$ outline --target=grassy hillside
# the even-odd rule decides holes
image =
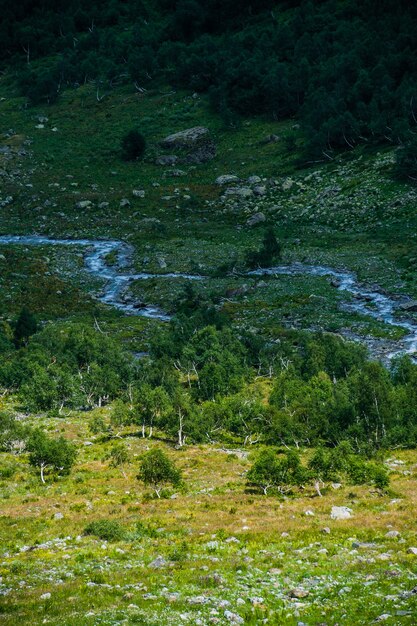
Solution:
[[[347,308],[356,295],[338,291],[328,276],[249,277],[243,272],[247,252],[260,249],[267,225],[272,225],[282,246],[282,263],[302,262],[355,271],[360,282],[401,298],[417,298],[417,190],[393,176],[397,148],[373,145],[331,155],[331,159],[305,162],[305,135],[295,119],[277,121],[244,115],[233,128],[214,112],[208,96],[155,85],[142,94],[126,84],[111,89],[90,84],[64,91],[53,105],[28,107],[8,75],[0,78],[0,234],[40,234],[57,238],[117,238],[133,246],[133,270],[155,273],[186,272],[203,276],[194,286],[197,296],[231,318],[233,333],[264,340],[276,360],[242,373],[241,405],[233,397],[193,398],[201,432],[206,423],[212,428],[199,446],[192,441],[180,450],[174,448],[175,432],[157,428],[153,439],[141,439],[138,425],[105,429],[120,400],[101,409],[82,402],[49,411],[30,410],[20,387],[2,388],[1,409],[11,411],[23,425],[39,426],[54,438],[62,434],[76,445],[78,456],[70,476],[51,477],[42,485],[38,471],[28,466],[28,451],[0,451],[0,487],[3,498],[0,520],[0,617],[7,626],[21,623],[84,626],[91,624],[194,625],[225,624],[370,624],[377,620],[409,625],[415,624],[417,539],[414,516],[417,497],[415,449],[371,450],[390,472],[391,485],[386,488],[328,481],[320,498],[310,483],[303,489],[294,486],[289,493],[264,496],[247,484],[246,475],[261,447],[247,443],[244,432],[220,432],[215,423],[223,411],[233,426],[252,400],[268,425],[268,437],[285,452],[286,440],[277,436],[288,424],[277,421],[267,402],[280,374],[283,386],[290,363],[301,369],[288,386],[294,416],[302,389],[319,424],[322,406],[339,383],[337,424],[347,421],[350,384],[359,395],[363,382],[352,349],[353,375],[319,372],[323,347],[299,330],[343,333],[368,343],[380,338],[394,342],[405,330]],[[81,356],[83,328],[93,329],[109,352],[108,335],[134,352],[147,351],[164,322],[124,315],[96,300],[104,285],[85,271],[83,247],[0,245],[0,332],[12,340],[12,322],[25,304],[47,330],[19,350],[10,347],[17,378],[39,365],[35,385],[54,371],[61,344],[71,328],[77,328]],[[406,365],[392,385],[386,371],[367,364],[366,390],[377,380],[381,396],[412,439],[415,428],[415,381]],[[208,127],[217,156],[206,163],[156,165],[157,156],[171,154],[158,143],[167,135],[196,126]],[[158,500],[137,478],[141,454],[155,447],[162,448],[183,472],[184,482]],[[175,314],[184,298],[187,278],[154,279],[129,283],[131,297]],[[174,380],[191,397],[199,381],[195,366],[186,372],[173,356],[167,340],[167,369],[160,354],[144,373],[159,386]],[[148,146],[143,161],[126,162],[121,159],[121,139],[131,128],[141,131]],[[113,522],[114,539],[84,533],[88,523],[103,520]],[[125,442],[129,461],[113,468],[108,455],[115,442]],[[86,374],[71,353],[59,373]],[[349,520],[331,520],[332,506],[347,506],[353,511]],[[132,404],[132,384],[123,379],[122,401]],[[215,180],[223,174],[238,176],[239,182],[220,186]],[[305,463],[314,453],[304,438],[300,452]],[[417,321],[417,312],[397,310],[398,318]],[[359,428],[348,435],[365,449]],[[311,428],[308,410],[302,419]],[[367,423],[366,411],[357,418]]]
[[[122,89],[97,102],[94,91],[88,86],[66,94],[59,103],[47,109],[27,108],[3,86],[0,114],[2,129],[3,160],[1,232],[5,234],[37,233],[55,237],[111,237],[123,239],[135,247],[135,268],[152,272],[179,271],[211,275],[226,261],[242,261],[247,251],[260,246],[264,228],[248,228],[246,221],[260,211],[275,227],[283,246],[284,261],[304,261],[354,269],[361,280],[377,284],[395,293],[416,294],[416,191],[407,184],[396,182],[392,176],[393,150],[368,151],[359,148],[326,164],[313,164],[307,169],[296,169],[302,137],[289,149],[285,138],[294,126],[291,122],[274,124],[258,119],[245,119],[237,130],[229,130],[210,112],[206,99],[167,90],[145,95]],[[305,328],[313,323],[326,329],[337,329],[350,316],[337,309],[337,296],[323,278],[283,278],[262,288],[250,290],[230,307],[234,314],[255,323],[251,311],[254,301],[266,311],[262,321],[270,322],[270,311],[289,321],[295,316]],[[28,280],[30,308],[44,316],[88,308],[88,295],[80,295],[95,286],[82,270],[82,258],[59,249],[33,252],[40,259],[36,268],[28,266],[27,254],[17,247],[5,252],[5,261],[23,280],[36,272],[60,283],[48,298],[31,293],[32,280]],[[165,135],[197,125],[208,126],[218,149],[216,159],[200,165],[156,166],[155,156],[164,152],[157,144]],[[140,297],[170,310],[184,284],[182,280],[135,283],[131,289]],[[244,182],[250,176],[259,175],[265,194],[242,199],[233,196],[223,199],[224,189],[214,182],[222,174],[236,174],[242,181],[241,186],[254,187]],[[120,159],[120,140],[130,128],[140,128],[149,144],[144,162],[125,163]],[[198,288],[220,295],[248,283],[248,279],[230,277],[205,279]],[[8,314],[19,309],[23,299],[18,275],[13,286],[5,273],[3,296]],[[360,332],[384,332],[374,321],[351,319]],[[75,208],[78,201],[92,201],[87,211]],[[135,198],[131,192],[136,189],[145,191],[145,198]],[[264,142],[273,133],[279,141]],[[119,206],[123,198],[130,200],[126,207]],[[312,295],[318,296],[310,307]]]
[[[189,447],[176,452],[159,441],[141,440],[134,431],[124,433],[130,461],[120,468],[111,467],[108,456],[112,443],[88,431],[84,415],[61,420],[48,419],[40,422],[50,433],[63,434],[78,444],[79,456],[73,475],[42,486],[35,471],[28,472],[24,458],[1,455],[3,501],[1,527],[2,622],[10,626],[22,622],[83,626],[89,624],[229,624],[370,624],[382,615],[391,624],[413,624],[417,608],[415,599],[416,557],[409,548],[416,548],[417,539],[413,517],[417,494],[415,451],[396,453],[387,464],[391,469],[391,489],[384,494],[365,486],[329,485],[320,499],[311,489],[296,497],[260,496],[245,485],[245,475],[253,456],[251,451],[228,450],[212,446]],[[160,501],[136,479],[140,453],[161,445],[183,471],[184,483],[180,490],[168,490]],[[105,538],[83,534],[89,522],[100,520],[115,520],[123,537]],[[347,506],[353,511],[350,520],[331,520],[332,506]]]

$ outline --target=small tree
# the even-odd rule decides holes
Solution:
[[[413,181],[415,183],[417,180],[417,140],[412,139],[399,148],[396,154],[396,162],[394,168],[394,172],[397,177],[403,180]]]
[[[181,480],[181,474],[174,464],[161,449],[153,449],[144,455],[142,459],[141,464],[137,478],[143,482],[147,486],[151,486],[154,490],[158,498],[160,498],[161,491],[164,485],[171,484],[175,486],[179,484]]]
[[[138,160],[142,158],[145,152],[146,146],[146,141],[143,135],[139,131],[135,130],[131,130],[123,137],[122,142],[122,159],[125,161],[133,161]]]
[[[37,323],[35,318],[32,314],[27,307],[23,307],[15,324],[14,330],[14,334],[13,338],[15,346],[18,348],[26,344],[30,336],[37,332]]]
[[[119,467],[124,477],[126,478],[126,474],[123,468],[123,465],[129,463],[129,455],[126,446],[123,442],[118,442],[113,445],[109,453],[108,457],[110,460],[110,466],[115,467]]]
[[[27,447],[30,453],[29,462],[32,466],[39,468],[42,482],[45,483],[44,475],[45,469],[51,469],[59,473],[68,474],[75,462],[76,454],[75,446],[62,437],[58,439],[50,439],[40,428],[33,431],[28,443]]]
[[[262,243],[262,246],[259,251],[249,251],[246,256],[246,263],[249,268],[263,267],[267,267],[282,259],[282,247],[277,239],[273,228],[269,227],[265,232]]]
[[[286,455],[280,458],[271,450],[264,450],[260,454],[247,475],[248,482],[262,489],[263,492],[266,496],[269,489],[274,488],[283,493],[291,489],[292,486],[301,486],[310,479],[309,472],[302,465],[298,453],[291,450],[286,453]]]

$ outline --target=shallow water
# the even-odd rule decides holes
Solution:
[[[102,292],[98,297],[100,301],[130,315],[142,316],[167,321],[170,317],[156,306],[147,305],[142,308],[135,308],[134,304],[123,300],[123,295],[127,290],[130,282],[137,280],[146,280],[151,278],[164,279],[185,278],[189,280],[202,280],[203,276],[179,273],[154,274],[144,272],[135,274],[129,270],[134,249],[124,242],[116,240],[58,239],[35,235],[19,236],[0,236],[0,244],[19,245],[44,245],[82,247],[87,249],[84,257],[86,270],[96,277],[106,282]],[[375,289],[360,285],[354,272],[318,265],[294,264],[255,270],[247,273],[248,276],[300,275],[327,276],[333,279],[338,290],[348,292],[355,298],[344,305],[348,310],[372,317],[388,325],[400,327],[406,330],[407,334],[400,340],[393,342],[394,346],[385,356],[389,359],[402,354],[417,356],[417,323],[397,319],[394,313],[399,304],[396,299]],[[112,252],[117,252],[117,263],[111,266],[106,263],[106,256]]]

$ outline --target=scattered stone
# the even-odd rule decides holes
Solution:
[[[155,161],[156,165],[167,166],[173,166],[178,162],[179,158],[178,156],[174,155],[162,155],[158,157],[157,157]]]
[[[87,209],[92,207],[93,205],[92,201],[88,200],[83,200],[78,202],[77,202],[75,206],[78,209]]]
[[[58,512],[54,514],[54,519],[57,520],[61,520],[65,517],[64,516],[61,512]]]
[[[285,191],[289,190],[293,187],[294,183],[294,181],[293,180],[288,178],[288,179],[285,180],[282,185],[282,189]]]
[[[311,510],[306,510],[305,513],[306,516],[313,516],[315,515],[313,511]]]
[[[308,597],[310,592],[307,590],[300,588],[294,588],[289,592],[289,596],[292,598],[301,599]]]
[[[253,227],[265,222],[266,221],[266,217],[264,213],[260,212],[258,212],[248,218],[246,225],[250,227]]]
[[[173,170],[168,170],[164,172],[164,176],[167,177],[181,177],[186,175],[186,173],[184,170],[178,169],[171,169]]]
[[[416,555],[417,557],[417,548],[415,547],[410,547],[407,549],[407,553],[409,554]]]
[[[412,301],[405,303],[401,304],[399,308],[404,311],[409,312],[416,312],[417,310],[417,300],[412,300]]]
[[[49,592],[47,592],[45,593],[40,596],[40,600],[47,600],[51,598],[51,593]]]
[[[331,531],[329,527],[325,527],[321,529],[321,532],[324,534],[330,534],[331,532]]]
[[[242,624],[244,623],[244,619],[240,616],[239,615],[228,610],[227,609],[224,613],[224,617],[231,623],[238,624]]]
[[[144,198],[145,196],[145,191],[143,190],[134,189],[132,192],[132,195],[137,198]]]
[[[192,605],[201,605],[208,604],[206,603],[210,600],[206,597],[201,595],[201,596],[188,597],[187,602],[188,603]]]
[[[262,197],[260,196],[265,196],[267,192],[266,186],[262,185],[258,185],[253,188],[253,192],[255,196]]]
[[[215,183],[220,186],[228,184],[238,183],[240,180],[238,176],[225,174],[220,176],[216,179]]]
[[[231,196],[235,195],[240,197],[243,198],[248,198],[253,196],[253,190],[247,187],[232,187],[234,188],[229,188],[225,190],[225,196]]]
[[[278,135],[274,134],[269,134],[263,139],[262,143],[267,144],[274,143],[278,143],[276,142],[280,141],[280,137]]]
[[[391,617],[391,614],[386,613],[381,615],[375,619],[375,622],[380,622],[385,621]]]
[[[387,532],[385,536],[388,538],[395,538],[399,537],[401,533],[400,532],[395,530],[390,530],[392,531]]]
[[[121,209],[122,208],[130,207],[130,203],[129,199],[125,198],[121,198],[119,205]]]
[[[258,175],[253,175],[248,178],[247,181],[250,184],[256,184],[262,182],[262,181],[261,177],[257,176]]]
[[[149,567],[154,569],[158,569],[166,566],[168,563],[162,556],[158,556],[156,559],[149,564]]]

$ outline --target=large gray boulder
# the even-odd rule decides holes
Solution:
[[[204,127],[194,127],[170,135],[162,140],[159,145],[166,149],[181,149],[193,147],[205,142],[209,139],[210,131]]]
[[[216,146],[211,137],[209,129],[198,126],[181,131],[168,136],[160,142],[160,146],[165,149],[172,151],[178,151],[180,154],[178,161],[189,164],[197,164],[204,163],[213,159],[216,155]],[[157,162],[161,162],[162,157],[158,157]]]
[[[413,312],[417,311],[417,300],[413,300],[406,303],[404,303],[400,305],[400,309],[407,312]]]
[[[225,174],[220,176],[216,179],[215,183],[220,186],[228,184],[238,183],[240,180],[238,176],[229,174]]]

